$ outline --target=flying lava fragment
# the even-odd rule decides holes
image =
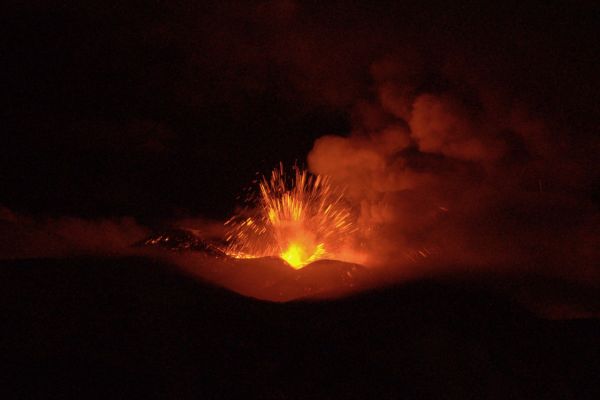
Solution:
[[[323,259],[332,259],[345,260],[344,253],[352,241],[352,237],[357,231],[356,218],[351,206],[345,201],[343,190],[335,186],[327,176],[311,174],[295,166],[292,177],[286,175],[282,163],[279,167],[273,170],[269,179],[263,176],[258,185],[258,192],[250,201],[249,207],[231,218],[226,223],[229,229],[226,239],[228,244],[225,251],[230,257],[239,258],[278,257],[284,260],[294,269],[300,269],[313,262]]]

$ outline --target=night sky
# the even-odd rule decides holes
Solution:
[[[353,1],[283,1],[245,2],[87,1],[74,3],[37,1],[24,5],[16,1],[4,7],[2,30],[3,88],[0,203],[11,211],[40,216],[76,216],[83,217],[130,216],[144,220],[193,214],[221,218],[232,212],[242,191],[260,173],[266,173],[280,162],[304,164],[315,139],[326,134],[348,135],[357,125],[357,104],[376,98],[373,64],[387,57],[410,61],[424,78],[419,82],[421,92],[442,92],[450,88],[467,94],[471,89],[439,72],[454,64],[475,83],[500,88],[511,101],[525,103],[530,112],[563,127],[552,141],[567,139],[576,144],[574,155],[589,174],[579,188],[598,205],[597,151],[598,103],[598,7],[594,2],[576,1],[545,3],[504,2],[485,5],[473,2],[450,6],[443,2],[376,2],[368,5]]]

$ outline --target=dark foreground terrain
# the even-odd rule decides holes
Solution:
[[[249,299],[192,279],[159,262],[141,258],[111,259],[89,259],[12,261],[0,264],[1,349],[2,369],[1,382],[2,398],[99,398],[112,399],[157,398],[190,399],[194,398],[337,399],[349,398],[364,399],[599,399],[600,320],[545,321],[509,302],[472,287],[424,281],[371,292],[336,301],[275,304]]]

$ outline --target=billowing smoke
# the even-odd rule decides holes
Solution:
[[[391,265],[407,271],[415,260],[428,259],[439,268],[493,268],[505,271],[529,269],[539,273],[565,275],[578,279],[598,279],[600,272],[596,266],[600,260],[598,223],[600,215],[590,196],[591,181],[596,173],[588,169],[594,155],[580,148],[585,145],[598,149],[598,140],[585,141],[573,134],[568,127],[533,112],[517,96],[511,97],[491,80],[485,83],[464,76],[476,77],[477,70],[463,65],[461,70],[449,60],[430,72],[444,84],[434,88],[427,84],[432,75],[420,73],[413,54],[404,61],[401,56],[375,61],[370,70],[373,82],[372,96],[358,101],[353,110],[353,130],[349,136],[328,135],[318,139],[308,157],[308,165],[313,172],[328,175],[347,188],[347,195],[360,211],[362,242],[374,265]]]

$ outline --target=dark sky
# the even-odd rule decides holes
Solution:
[[[436,2],[280,1],[243,2],[167,1],[97,1],[63,2],[34,1],[24,5],[13,2],[2,13],[2,136],[0,148],[0,204],[18,212],[37,215],[98,217],[127,215],[143,219],[191,214],[222,218],[232,211],[243,188],[251,183],[257,172],[267,172],[280,161],[304,163],[315,139],[326,134],[349,134],[355,124],[357,104],[374,96],[374,63],[387,57],[408,61],[421,77],[418,92],[438,92],[450,89],[468,100],[471,89],[462,83],[498,88],[512,101],[527,104],[529,112],[564,128],[557,131],[572,143],[570,157],[579,159],[583,170],[595,170],[598,121],[598,45],[599,7],[592,2],[570,1],[547,3],[499,2],[485,6],[476,1],[450,6],[443,1]],[[579,189],[598,202],[598,174],[590,172]],[[469,79],[447,78],[463,74]]]

